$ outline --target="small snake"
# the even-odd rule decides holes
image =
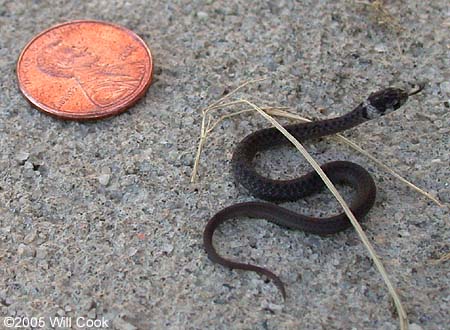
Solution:
[[[218,254],[213,245],[213,238],[214,232],[219,225],[229,219],[240,217],[263,218],[281,226],[321,235],[326,235],[336,233],[352,226],[345,213],[325,218],[318,218],[299,214],[274,204],[265,202],[246,202],[232,205],[221,210],[210,219],[205,227],[203,236],[204,246],[210,260],[230,268],[257,272],[270,278],[280,291],[285,300],[286,294],[283,282],[273,273],[267,269],[249,264],[236,262],[226,259]],[[232,157],[232,167],[236,182],[240,183],[256,197],[270,201],[279,202],[294,201],[320,191],[325,187],[323,182],[315,171],[306,174],[296,179],[288,180],[275,180],[262,176],[256,171],[252,162],[257,152],[290,143],[276,128],[266,128],[255,132],[244,138],[238,145]],[[313,138],[334,134],[387,114],[401,107],[411,95],[418,93],[423,89],[423,85],[414,91],[410,92],[395,88],[389,88],[373,93],[363,102],[350,112],[340,117],[318,121],[285,126],[286,130],[301,142]],[[374,203],[376,195],[376,186],[370,174],[362,167],[354,163],[346,161],[333,161],[320,166],[334,184],[343,184],[348,185],[356,191],[355,200],[350,203],[350,208],[357,219],[361,220],[369,211]]]

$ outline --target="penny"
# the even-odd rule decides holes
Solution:
[[[79,120],[98,119],[118,114],[126,110],[143,96],[151,83],[153,67],[152,57],[149,49],[143,40],[133,32],[123,27],[113,24],[104,22],[83,20],[64,23],[47,29],[35,37],[26,45],[19,58],[17,65],[17,72],[19,88],[32,105],[49,114],[66,119]]]

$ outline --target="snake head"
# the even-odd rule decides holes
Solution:
[[[377,92],[372,93],[364,103],[368,119],[373,119],[387,114],[396,110],[402,106],[407,100],[410,94],[406,91],[396,88],[387,88]]]

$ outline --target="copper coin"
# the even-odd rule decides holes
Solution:
[[[17,65],[17,71],[19,86],[22,92],[29,101],[39,109],[49,114],[66,119],[82,120],[103,118],[123,112],[141,98],[151,83],[153,64],[150,51],[142,39],[130,30],[110,23],[84,20],[65,23],[50,28],[39,34],[28,43],[20,55]]]

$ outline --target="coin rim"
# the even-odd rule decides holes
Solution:
[[[131,107],[140,99],[141,99],[148,89],[153,79],[153,59],[151,51],[145,42],[141,37],[131,30],[118,24],[97,20],[75,20],[72,21],[61,23],[48,28],[36,35],[26,44],[19,57],[16,66],[16,73],[20,90],[25,97],[34,107],[43,112],[62,119],[75,120],[95,120],[113,116],[122,113]],[[109,108],[82,113],[76,112],[67,112],[54,109],[42,103],[33,97],[30,93],[26,91],[25,87],[21,79],[20,68],[24,54],[33,43],[39,38],[50,31],[67,25],[79,24],[82,23],[93,23],[112,26],[113,27],[122,30],[142,45],[148,56],[149,66],[149,70],[146,70],[143,81],[148,80],[142,86],[136,89],[137,93],[133,93],[131,98],[115,104]]]

